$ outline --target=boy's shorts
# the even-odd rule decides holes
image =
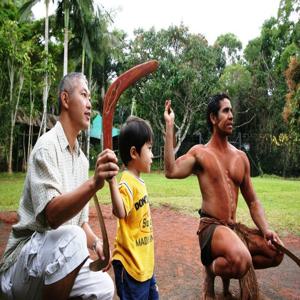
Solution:
[[[41,233],[34,233],[30,240],[24,246],[15,264],[11,266],[8,270],[0,274],[0,279],[1,299],[24,299],[29,300],[42,298],[42,293],[43,285],[49,285],[61,280],[84,262],[76,278],[71,292],[69,297],[82,297],[82,299],[112,299],[114,291],[113,282],[108,273],[98,272],[93,272],[89,270],[89,253],[87,247],[86,236],[81,227],[70,225],[61,226],[57,229]]]
[[[118,296],[122,300],[158,300],[159,298],[158,288],[156,282],[154,274],[151,279],[143,282],[139,282],[129,275],[119,260],[113,260],[112,264],[114,269],[116,287]]]

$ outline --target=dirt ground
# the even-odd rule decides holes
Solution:
[[[198,218],[189,216],[178,212],[167,207],[160,208],[152,208],[152,216],[153,220],[156,260],[156,267],[155,271],[159,287],[160,295],[160,299],[185,300],[201,299],[203,272],[203,268],[199,260],[200,254],[198,240],[196,233],[198,225]],[[285,256],[284,260],[280,266],[276,268],[256,271],[262,300],[263,299],[300,299],[300,268],[290,258]],[[17,220],[17,216],[15,212],[7,213],[0,212],[0,256],[3,253],[11,226]],[[106,205],[102,207],[111,246],[112,247],[116,229],[116,219],[112,214],[110,205]],[[295,254],[300,258],[300,237],[290,235],[282,238],[286,246]],[[90,222],[94,230],[99,234],[100,230],[96,216],[95,210],[91,208],[90,217]],[[231,290],[237,297],[233,299],[238,299],[239,291],[239,286],[237,280],[232,280],[231,286]],[[220,295],[221,291],[221,283],[220,278],[217,278],[215,287],[217,294],[217,298],[221,299]],[[112,268],[108,273],[113,276]]]

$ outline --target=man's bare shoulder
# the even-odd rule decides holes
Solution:
[[[207,149],[207,146],[202,144],[196,144],[198,145],[194,145],[187,153],[189,153],[191,155],[199,155],[197,154],[201,153]]]
[[[238,149],[232,145],[231,146],[231,152],[232,150],[233,157],[237,158],[246,166],[250,165],[249,164],[249,160],[245,152],[241,150]]]
[[[241,150],[240,150],[231,144],[230,143],[230,147],[231,151],[232,151],[236,154],[242,157],[247,158],[247,156],[245,152]]]

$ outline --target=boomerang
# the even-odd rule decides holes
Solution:
[[[292,252],[282,245],[273,240],[272,241],[273,245],[279,250],[288,256],[300,267],[300,259],[294,254]]]
[[[103,149],[112,149],[112,127],[115,108],[119,98],[124,91],[130,86],[143,77],[157,70],[158,66],[158,62],[156,60],[152,60],[136,66],[135,66],[119,76],[111,85],[106,93],[104,98],[102,118],[103,124]],[[103,252],[105,257],[104,261],[100,258],[90,263],[89,268],[93,271],[97,271],[101,270],[109,265],[110,260],[110,256],[109,243],[106,229],[102,213],[96,193],[93,197],[99,222],[103,240]]]

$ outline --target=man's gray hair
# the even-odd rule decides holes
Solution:
[[[58,98],[59,114],[61,111],[61,93],[65,91],[69,93],[72,93],[75,87],[75,83],[79,80],[83,80],[88,84],[87,78],[86,77],[83,73],[79,72],[72,72],[67,74],[66,74],[61,81],[59,85],[58,94]]]

